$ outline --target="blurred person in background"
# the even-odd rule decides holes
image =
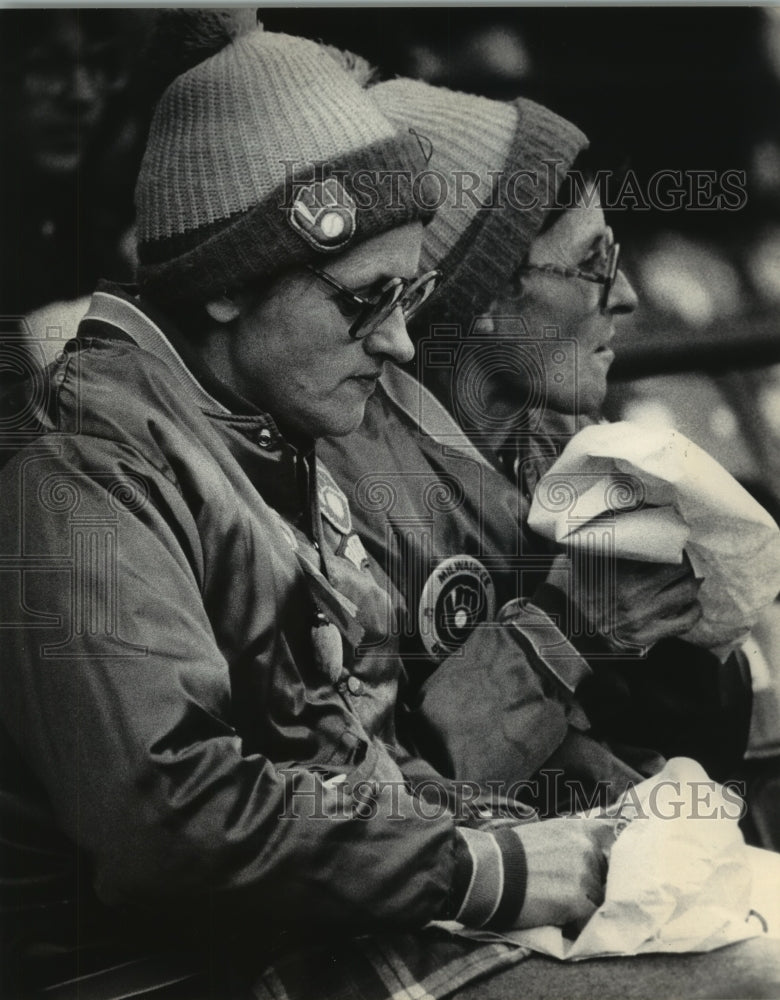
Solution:
[[[0,11],[3,151],[0,166],[0,307],[5,315],[20,315],[53,302],[70,301],[89,293],[100,276],[129,280],[134,267],[131,226],[133,220],[132,187],[140,155],[140,131],[126,95],[127,63],[141,23],[129,12],[74,10],[25,10]]]

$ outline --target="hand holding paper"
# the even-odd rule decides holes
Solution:
[[[706,951],[762,933],[762,922],[750,918],[752,882],[751,861],[737,823],[742,804],[736,794],[711,781],[696,762],[677,757],[659,774],[639,784],[616,805],[616,813],[629,821],[612,848],[603,903],[574,941],[568,940],[557,927],[538,928],[514,939],[536,950],[567,960],[610,955],[628,955],[655,952]]]
[[[609,852],[615,840],[616,820],[592,818],[557,818],[538,823],[528,823],[515,829],[524,846],[527,863],[527,885],[524,903],[516,927],[531,928],[549,924],[584,926],[602,904]]]
[[[685,551],[697,577],[703,581],[698,596],[703,612],[700,620],[685,634],[686,639],[724,655],[743,640],[761,610],[774,600],[780,588],[780,531],[768,513],[711,457],[676,431],[648,429],[623,422],[587,427],[571,440],[561,456],[539,483],[529,517],[529,526],[541,535],[575,548],[584,548],[607,559],[617,557],[657,563],[681,564]]]
[[[587,623],[589,629],[597,632],[616,652],[625,651],[626,646],[649,647],[662,639],[683,635],[689,632],[701,618],[702,612],[698,599],[701,581],[696,579],[687,560],[680,564],[651,563],[620,557],[589,555],[573,568],[568,558],[561,556],[559,566],[548,575],[547,582],[570,595],[571,604]]]
[[[558,924],[506,932],[473,931],[450,923],[446,928],[462,936],[480,940],[504,940],[562,960],[573,961],[596,957],[700,951],[708,951],[764,933],[767,924],[771,935],[777,936],[777,891],[780,860],[775,854],[746,847],[737,823],[743,804],[734,791],[711,781],[696,762],[683,757],[670,760],[663,771],[633,787],[606,811],[596,810],[589,816],[559,821],[566,823],[597,822],[596,816],[624,821],[610,849],[602,903],[573,940]],[[758,889],[753,888],[753,873],[759,877]],[[535,825],[543,832],[550,820]],[[531,827],[522,827],[523,838]]]

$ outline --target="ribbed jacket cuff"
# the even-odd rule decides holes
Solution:
[[[492,833],[460,827],[457,831],[464,849],[460,851],[456,877],[464,894],[455,919],[466,926],[477,927],[505,928],[513,926],[523,906],[527,880],[527,866],[525,852],[520,838],[513,828],[503,828]],[[470,859],[470,867],[464,863]]]

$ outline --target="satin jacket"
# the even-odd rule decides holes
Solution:
[[[172,347],[162,328],[131,296],[104,288],[35,400],[43,434],[5,434],[0,521],[0,614],[4,667],[0,705],[0,838],[4,905],[21,913],[35,904],[52,907],[78,893],[82,910],[97,905],[158,922],[170,914],[203,930],[215,923],[271,930],[409,928],[457,911],[464,845],[449,811],[420,810],[413,788],[436,772],[404,751],[394,731],[400,660],[385,639],[396,613],[353,528],[346,498],[312,453],[287,444],[268,414],[237,415],[204,390]]]

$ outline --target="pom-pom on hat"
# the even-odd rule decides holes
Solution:
[[[420,269],[440,268],[445,280],[411,325],[420,335],[432,321],[459,323],[467,330],[473,317],[487,313],[498,293],[504,289],[540,229],[562,181],[578,154],[589,145],[586,136],[574,125],[541,105],[523,98],[507,104],[406,79],[398,79],[376,85],[368,91],[383,113],[400,127],[411,128],[431,142],[433,153],[428,166],[439,174],[440,201],[435,216],[425,230]]]
[[[357,81],[315,42],[266,31],[246,20],[246,11],[238,21],[224,11],[193,10],[166,12],[161,31],[174,80],[166,85],[154,114],[136,189],[139,254],[139,283],[146,293],[160,300],[204,300],[250,281],[270,279],[283,270],[340,252],[369,237],[414,220],[430,218],[430,198],[425,195],[424,159],[416,139],[387,120]]]

